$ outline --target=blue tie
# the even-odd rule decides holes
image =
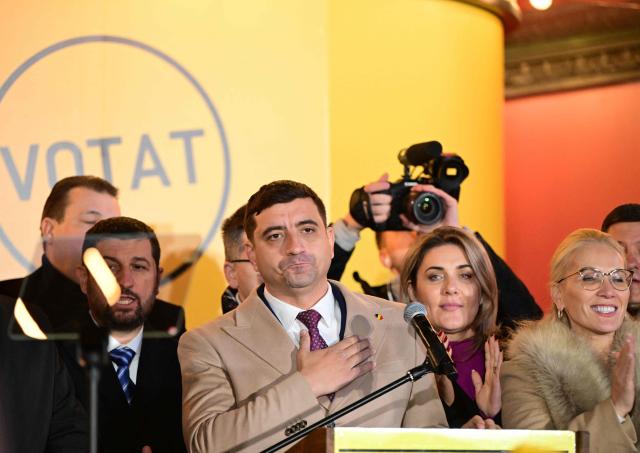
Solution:
[[[132,399],[135,386],[131,380],[129,374],[129,366],[135,355],[135,351],[127,347],[123,347],[111,350],[110,352],[110,357],[113,363],[115,363],[117,367],[117,376],[127,401],[130,405]]]

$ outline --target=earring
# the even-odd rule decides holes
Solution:
[[[563,318],[564,313],[564,309],[558,309],[557,312],[557,317],[559,320]]]

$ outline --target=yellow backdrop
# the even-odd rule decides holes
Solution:
[[[262,184],[281,177],[307,182],[324,198],[334,219],[345,214],[350,191],[388,171],[397,178],[402,170],[395,157],[399,149],[421,141],[438,139],[447,151],[461,154],[472,171],[462,190],[461,219],[501,250],[503,241],[501,113],[502,105],[502,27],[497,17],[476,7],[448,0],[350,0],[154,1],[38,2],[29,0],[6,6],[0,24],[0,41],[5,43],[0,62],[0,278],[20,276],[39,263],[38,226],[42,205],[53,181],[79,172],[108,178],[120,188],[122,212],[151,224],[163,237],[164,267],[169,274],[201,248],[203,254],[192,268],[163,289],[162,296],[185,305],[190,328],[218,316],[224,281],[218,224]],[[387,277],[378,265],[371,236],[365,235],[351,266],[377,282]]]

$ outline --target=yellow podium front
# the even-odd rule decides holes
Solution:
[[[561,452],[572,453],[576,451],[575,432],[569,431],[514,430],[431,429],[364,428],[335,428],[333,450],[329,449],[326,451],[371,453],[378,452],[424,452],[437,453],[460,452],[471,453],[511,451],[525,453]]]

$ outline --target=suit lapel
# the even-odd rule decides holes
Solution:
[[[289,374],[295,366],[294,356],[297,350],[282,326],[274,315],[254,292],[251,296],[246,299],[234,312],[236,322],[235,326],[221,327],[225,332],[242,344],[259,358],[283,375]]]
[[[339,288],[345,297],[347,316],[344,338],[357,334],[361,338],[369,338],[372,347],[376,353],[373,359],[376,359],[387,332],[387,326],[385,320],[385,313],[390,309],[381,306],[375,301],[362,299],[351,294],[344,286],[340,285]],[[355,380],[337,392],[330,406],[330,412],[334,412],[365,396],[372,386],[373,376],[371,372]]]

